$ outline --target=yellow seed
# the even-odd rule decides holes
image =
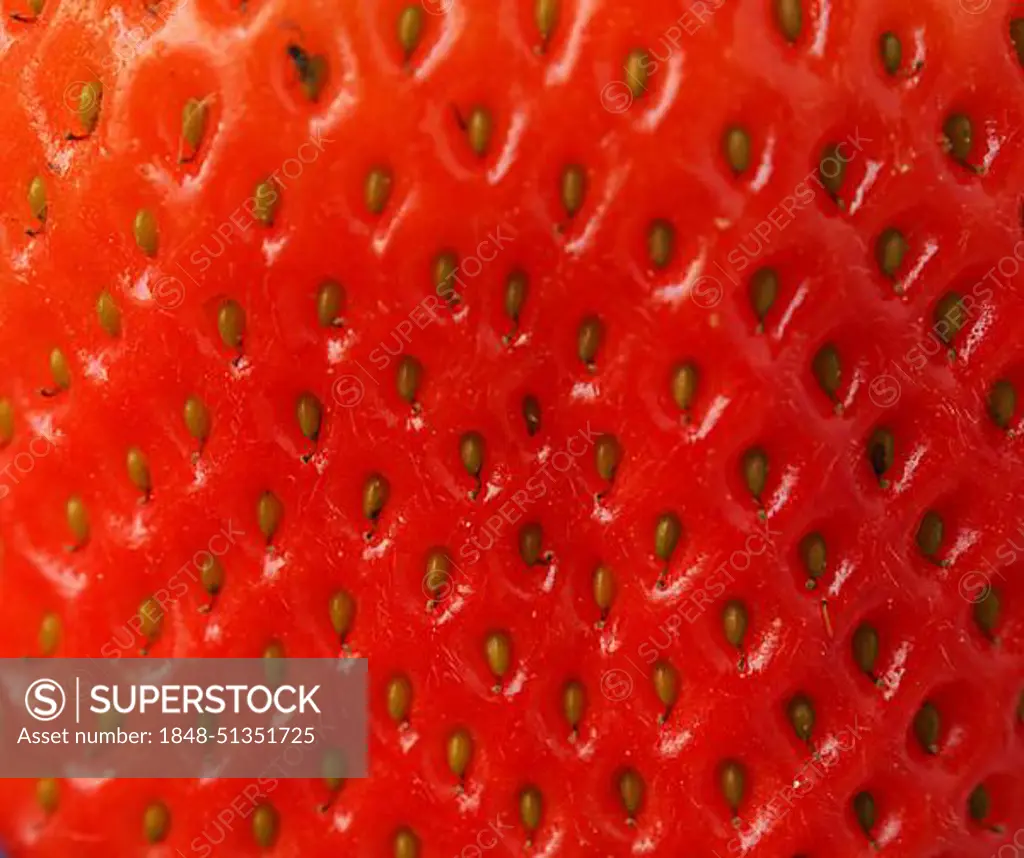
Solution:
[[[48,613],[42,618],[38,634],[38,645],[40,653],[46,657],[52,656],[56,651],[59,645],[62,634],[62,624],[58,615],[54,613]]]
[[[34,218],[42,222],[46,220],[47,204],[46,189],[44,181],[41,176],[36,176],[31,179],[27,194],[30,212]]]
[[[400,724],[408,720],[409,711],[411,707],[412,695],[412,687],[408,678],[404,676],[395,676],[388,683],[386,692],[387,710],[391,719]]]
[[[279,201],[279,194],[271,182],[268,180],[258,183],[254,190],[253,201],[253,216],[265,226],[272,226]]]
[[[312,441],[317,440],[320,431],[322,415],[322,407],[320,402],[313,394],[306,392],[299,395],[296,405],[296,414],[301,433],[308,439]]]
[[[203,100],[191,98],[186,101],[182,111],[182,137],[191,151],[195,152],[199,148],[205,133],[208,111],[207,103]]]
[[[58,348],[54,348],[51,352],[49,361],[51,374],[55,385],[59,390],[67,390],[71,384],[71,378],[69,365],[62,351]]]
[[[75,545],[81,545],[88,540],[90,529],[88,511],[84,502],[79,496],[73,496],[67,500],[66,509],[66,516],[68,527],[74,539]]]
[[[506,315],[514,322],[518,322],[521,311],[526,298],[528,283],[526,275],[520,271],[513,271],[507,278],[504,299],[504,307]]]
[[[52,778],[42,778],[37,781],[36,788],[36,800],[44,812],[48,815],[54,812],[58,806],[60,798],[60,791],[59,780]]]
[[[602,614],[607,613],[613,603],[615,592],[615,585],[614,574],[610,568],[602,564],[594,570],[592,583],[594,600]]]
[[[398,364],[396,372],[396,385],[400,397],[409,404],[415,403],[422,373],[422,366],[417,359],[408,355],[404,355]]]
[[[602,480],[611,482],[614,477],[622,455],[621,447],[614,435],[606,434],[599,437],[595,444],[595,462],[597,471]]]
[[[143,820],[143,831],[146,841],[150,843],[160,843],[166,838],[170,825],[170,813],[166,805],[158,801],[150,804],[145,810]]]
[[[200,566],[200,573],[201,583],[205,591],[211,595],[216,595],[222,589],[225,575],[223,567],[219,560],[211,554],[207,554],[204,558]]]
[[[362,504],[363,514],[372,521],[377,519],[389,498],[390,486],[386,478],[378,474],[371,474],[365,482],[363,489]]]
[[[487,152],[492,130],[492,123],[490,113],[482,107],[474,107],[470,113],[466,125],[467,134],[472,151],[478,156],[482,156]]]
[[[84,85],[79,97],[78,110],[79,120],[87,133],[93,132],[97,125],[100,113],[103,87],[101,81],[95,80]]]
[[[451,563],[446,553],[441,549],[434,549],[428,554],[426,562],[426,571],[424,579],[424,584],[426,591],[436,598],[443,594],[451,586]]]
[[[465,729],[460,728],[451,734],[447,743],[447,761],[449,768],[455,776],[461,779],[464,775],[469,765],[473,750],[471,737]]]
[[[662,561],[668,563],[680,540],[682,530],[680,521],[674,513],[665,513],[660,516],[655,526],[655,554]]]
[[[140,605],[138,615],[140,622],[139,632],[150,644],[158,638],[162,628],[164,613],[161,603],[152,597],[147,597]]]
[[[374,215],[379,215],[384,209],[390,196],[392,181],[392,174],[387,168],[375,167],[367,174],[364,191],[364,199],[367,210]]]
[[[754,498],[759,500],[766,486],[768,466],[768,460],[764,451],[759,448],[754,448],[747,451],[744,455],[742,465],[744,480],[748,490]]]
[[[586,706],[586,699],[584,687],[581,683],[575,680],[570,680],[563,686],[562,701],[563,714],[571,728],[575,731],[583,717]]]
[[[0,447],[7,446],[13,438],[14,434],[14,412],[13,407],[9,399],[5,398],[0,398]]]
[[[189,435],[200,442],[206,441],[210,431],[210,415],[205,405],[198,397],[193,395],[186,400],[184,407],[184,421]]]
[[[826,544],[823,537],[817,531],[804,536],[799,545],[799,552],[809,578],[814,579],[819,577],[825,572],[827,559],[826,550]]]
[[[679,678],[678,673],[674,667],[666,661],[659,661],[653,666],[652,679],[656,694],[663,705],[667,708],[672,707],[678,699],[679,687]]]
[[[682,363],[673,368],[671,382],[671,392],[673,400],[679,409],[684,411],[689,409],[692,405],[696,390],[698,375],[696,366],[691,363]]]
[[[229,299],[222,302],[218,311],[217,322],[218,332],[224,346],[230,349],[236,349],[241,346],[246,326],[245,313],[242,307],[235,300]]]
[[[439,254],[434,260],[432,274],[435,290],[437,295],[451,302],[459,299],[452,282],[456,279],[459,262],[456,255],[450,251],[446,251]]]
[[[543,532],[541,526],[536,523],[528,523],[521,528],[519,534],[519,552],[522,560],[528,566],[534,566],[539,560],[542,553],[542,542]]]
[[[136,214],[133,225],[133,233],[136,244],[143,253],[150,257],[156,256],[159,244],[158,228],[155,216],[149,209],[140,209]]]
[[[604,327],[601,320],[594,316],[589,316],[582,321],[579,327],[577,335],[577,353],[580,360],[588,365],[593,363],[600,348],[603,339]]]
[[[279,528],[283,514],[283,504],[277,496],[268,490],[261,494],[257,504],[257,519],[258,527],[265,540],[269,544]]]
[[[117,337],[121,330],[121,313],[109,291],[104,291],[99,296],[97,303],[97,312],[101,328],[108,336]]]
[[[420,853],[419,840],[413,831],[406,827],[404,827],[395,832],[393,843],[393,854],[394,858],[419,858]]]
[[[640,776],[634,769],[627,769],[618,776],[618,789],[621,801],[629,817],[633,818],[643,802],[644,785]]]
[[[485,651],[488,667],[497,679],[502,679],[508,672],[511,662],[511,640],[506,632],[492,632],[487,637],[485,643]]]
[[[356,609],[356,604],[352,596],[346,590],[338,590],[330,598],[328,607],[331,624],[336,635],[343,641],[350,632],[354,620]]]
[[[482,437],[478,432],[469,431],[460,438],[460,457],[463,465],[468,474],[474,477],[478,476],[482,468],[484,453],[484,442]]]
[[[624,79],[633,98],[637,98],[643,95],[647,88],[649,60],[647,52],[641,49],[634,49],[627,56],[624,66]]]
[[[152,488],[150,472],[147,459],[143,452],[138,447],[133,447],[128,450],[126,461],[129,480],[141,492],[148,494]]]
[[[262,804],[253,812],[252,823],[252,831],[254,839],[258,846],[265,849],[270,848],[276,840],[279,826],[279,818],[276,810],[271,804]]]
[[[648,254],[651,264],[658,269],[664,268],[672,258],[675,238],[675,229],[667,220],[656,220],[651,225],[648,232]]]
[[[553,31],[557,23],[559,8],[559,0],[534,0],[534,20],[543,42],[548,42]]]
[[[529,832],[533,832],[539,827],[543,810],[543,802],[542,795],[537,787],[530,785],[520,790],[519,799],[520,817],[524,828]]]
[[[586,179],[584,169],[576,164],[565,168],[562,175],[561,186],[561,200],[568,216],[573,217],[582,206],[586,188]]]
[[[734,175],[738,176],[748,169],[751,157],[751,140],[745,129],[737,126],[726,128],[722,141],[722,147],[727,162]]]
[[[407,59],[418,45],[422,29],[423,18],[422,9],[419,4],[410,4],[402,9],[397,21],[397,33],[398,41]]]
[[[283,683],[287,669],[285,658],[285,651],[283,646],[278,640],[271,640],[263,650],[264,670],[269,685],[276,687]]]
[[[720,788],[728,806],[732,812],[736,814],[743,799],[745,788],[745,770],[742,764],[732,760],[728,760],[722,765],[720,773]]]
[[[726,640],[733,646],[739,649],[742,645],[748,623],[748,616],[747,611],[743,603],[737,600],[730,600],[724,607],[722,615],[722,622]]]

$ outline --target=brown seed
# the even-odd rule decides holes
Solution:
[[[760,500],[761,496],[765,489],[768,469],[768,458],[761,448],[751,448],[744,454],[742,462],[742,471],[746,488],[756,500]]]
[[[934,331],[945,345],[951,345],[956,336],[963,328],[966,318],[962,303],[962,298],[957,292],[948,292],[940,300],[935,307],[934,316]]]
[[[334,280],[324,280],[318,288],[316,302],[318,323],[323,327],[337,327],[340,323],[340,318],[345,302],[345,295],[343,287]]]
[[[525,273],[517,270],[510,273],[506,281],[504,300],[505,313],[514,323],[518,323],[520,314],[527,295],[528,282]]]
[[[720,771],[720,788],[728,806],[733,814],[737,815],[744,796],[746,771],[742,764],[734,760],[727,760],[722,765]]]
[[[455,776],[462,779],[470,763],[473,751],[473,743],[469,734],[465,729],[459,728],[449,736],[446,749],[448,767]]]
[[[488,666],[491,672],[499,681],[503,679],[510,669],[512,648],[511,640],[506,632],[499,631],[488,634],[485,643],[485,653]]]
[[[258,806],[255,810],[252,817],[252,833],[255,841],[260,848],[267,849],[273,845],[277,838],[279,826],[279,814],[269,802]]]
[[[141,602],[138,613],[139,625],[139,632],[147,642],[147,646],[155,641],[161,633],[164,616],[163,605],[153,597],[147,597]]]
[[[186,401],[184,407],[184,421],[189,435],[201,443],[205,441],[209,435],[210,429],[210,414],[204,403],[196,396],[190,396]]]
[[[457,256],[452,251],[444,251],[437,256],[433,263],[432,277],[436,294],[450,303],[456,302],[459,297],[455,290],[454,284],[456,280],[459,263]]]
[[[42,778],[37,781],[36,786],[36,801],[43,810],[45,814],[49,815],[55,811],[59,805],[60,793],[59,780],[52,778]]]
[[[926,701],[921,706],[914,718],[913,727],[916,738],[926,752],[937,755],[939,749],[938,744],[941,726],[938,709],[931,702]]]
[[[205,100],[190,98],[185,103],[182,110],[182,138],[191,152],[198,150],[204,136],[208,114],[208,106]]]
[[[588,316],[580,324],[577,337],[577,353],[580,360],[589,366],[593,365],[603,340],[604,330],[602,322],[595,316]]]
[[[779,285],[778,277],[774,270],[769,268],[761,268],[750,278],[748,289],[751,306],[759,323],[763,323],[765,318],[775,302],[778,293]]]
[[[673,368],[670,387],[673,400],[679,409],[685,411],[691,408],[695,396],[698,378],[698,372],[696,366],[692,363],[686,363],[678,364]]]
[[[724,155],[731,170],[737,176],[745,172],[749,168],[751,157],[751,138],[744,128],[734,126],[726,129],[723,136],[722,146]]]
[[[49,362],[50,370],[56,390],[61,391],[69,389],[71,382],[71,377],[69,365],[66,358],[60,349],[55,348],[51,351]]]
[[[390,718],[398,724],[404,724],[408,719],[412,698],[412,687],[408,678],[403,675],[392,677],[388,683],[386,693],[387,710]]]
[[[0,398],[0,447],[5,447],[12,441],[14,434],[14,409],[9,399],[5,398]]]
[[[799,38],[802,28],[803,19],[802,6],[802,0],[774,0],[774,11],[776,23],[786,41],[792,44]]]
[[[586,706],[586,699],[584,687],[581,683],[575,680],[570,680],[563,686],[562,703],[563,714],[571,729],[575,731],[582,720]]]
[[[813,706],[807,696],[803,694],[797,694],[790,701],[787,707],[787,716],[798,738],[805,742],[810,739],[815,720],[815,714]]]
[[[519,532],[519,553],[525,565],[533,566],[540,560],[542,553],[542,542],[543,532],[540,524],[532,522],[523,526]]]
[[[1009,429],[1016,411],[1016,393],[1014,385],[1006,379],[1000,379],[993,384],[989,392],[987,405],[989,415],[994,424],[1001,429]]]
[[[604,434],[599,437],[595,444],[595,462],[598,475],[604,480],[609,482],[613,480],[622,456],[622,449],[614,435]]]
[[[396,372],[396,386],[400,397],[410,405],[415,404],[422,373],[422,366],[416,358],[405,354],[399,361]]]
[[[481,157],[487,152],[492,132],[492,123],[490,113],[482,107],[474,107],[470,113],[466,125],[466,131],[470,146],[475,155]]]
[[[979,628],[986,636],[991,637],[999,624],[1001,607],[999,594],[995,589],[989,588],[984,594],[974,602],[973,615],[975,621]]]
[[[473,477],[478,477],[482,468],[484,456],[484,439],[477,431],[468,431],[461,436],[459,447],[461,461],[468,474]]]
[[[158,226],[154,214],[147,209],[139,209],[133,221],[133,234],[136,244],[145,255],[151,257],[155,256],[159,246],[159,235]]]
[[[66,516],[68,527],[72,535],[75,546],[80,546],[89,540],[90,529],[88,511],[84,502],[79,496],[73,496],[67,500],[66,509]]]
[[[451,588],[451,562],[443,549],[434,549],[427,555],[426,566],[426,571],[424,579],[424,589],[435,599],[440,597]]]
[[[664,268],[672,258],[675,238],[675,229],[667,220],[656,220],[651,225],[648,232],[648,254],[651,264],[658,269]]]
[[[738,600],[730,600],[725,606],[722,613],[722,623],[725,636],[730,645],[738,649],[742,647],[745,634],[748,624],[748,615],[744,604]]]
[[[862,672],[872,677],[879,652],[879,637],[875,628],[867,623],[863,623],[856,629],[851,642],[854,661]]]
[[[285,650],[282,644],[276,640],[271,640],[264,649],[262,656],[264,660],[264,671],[269,685],[276,687],[284,682],[286,673]]]
[[[1024,68],[1024,18],[1014,18],[1010,20],[1009,27],[1010,37],[1020,65]]]
[[[845,178],[846,168],[846,159],[840,154],[837,144],[828,144],[822,152],[819,164],[819,176],[821,183],[833,198],[839,201],[839,195]]]
[[[679,518],[673,513],[669,512],[661,515],[656,523],[654,545],[656,557],[667,564],[681,539],[682,527]]]
[[[898,72],[902,62],[902,46],[899,38],[894,33],[886,32],[879,37],[879,52],[883,66],[889,75],[894,75]]]
[[[888,429],[880,428],[873,432],[868,442],[867,449],[868,459],[876,476],[880,478],[892,468],[894,461],[894,437]]]
[[[410,4],[403,8],[397,20],[397,39],[407,60],[419,43],[423,20],[423,10],[419,4]]]
[[[48,613],[43,616],[40,624],[37,641],[40,653],[45,657],[51,656],[56,652],[59,645],[62,633],[62,624],[58,615],[54,613]]]
[[[384,167],[375,167],[369,171],[366,178],[364,190],[364,201],[369,214],[378,215],[382,213],[390,196],[393,180],[390,170]]]
[[[145,808],[143,819],[143,829],[144,837],[149,844],[162,842],[166,837],[170,826],[170,813],[166,805],[158,801],[152,803]]]
[[[267,544],[271,543],[280,525],[283,515],[283,504],[276,495],[269,491],[264,491],[257,502],[257,519],[258,527]]]
[[[219,308],[217,320],[218,331],[223,344],[230,349],[240,348],[245,331],[245,314],[243,309],[236,301],[229,299],[223,302]]]
[[[534,0],[534,20],[543,42],[547,43],[557,23],[559,8],[559,0]]]
[[[528,435],[532,437],[539,431],[541,423],[541,414],[539,402],[535,396],[531,395],[526,395],[522,401],[522,412]]]
[[[561,200],[567,214],[570,218],[574,216],[582,206],[586,188],[586,179],[584,169],[576,164],[565,168],[562,175],[561,184]]]
[[[362,497],[362,507],[363,513],[370,521],[376,521],[389,498],[390,492],[390,486],[386,478],[378,474],[371,474],[364,483]]]
[[[97,303],[97,311],[100,327],[109,337],[118,337],[121,331],[121,313],[110,293],[105,291],[100,294]]]
[[[208,553],[202,562],[200,568],[200,573],[201,583],[205,591],[212,596],[218,595],[223,586],[225,574],[223,567],[218,558],[212,554]]]
[[[618,789],[621,801],[630,819],[634,818],[642,803],[644,792],[644,784],[640,775],[634,769],[626,769],[618,775]]]
[[[344,755],[338,749],[330,748],[325,751],[321,766],[321,771],[324,782],[329,792],[336,793],[341,789],[344,784],[346,768]]]
[[[963,114],[956,113],[949,116],[943,126],[944,141],[947,150],[955,160],[961,163],[966,163],[971,153],[973,146],[973,128],[970,118]]]
[[[928,510],[924,515],[920,523],[916,536],[916,542],[921,551],[926,557],[934,558],[941,546],[943,537],[944,525],[942,518],[932,510]]]
[[[541,793],[537,787],[530,785],[521,790],[519,796],[520,819],[527,832],[533,832],[540,826],[543,808],[543,801]]]
[[[853,807],[854,813],[862,830],[870,837],[876,820],[876,809],[874,800],[871,794],[866,791],[862,791],[855,796],[853,800]]]
[[[252,199],[252,213],[255,219],[267,227],[272,226],[278,205],[281,197],[270,181],[266,180],[261,182],[255,187]]]
[[[670,709],[678,699],[679,689],[679,675],[675,668],[666,661],[659,661],[653,666],[652,679],[655,691],[659,699],[666,709]]]
[[[322,406],[317,397],[310,393],[304,392],[299,395],[296,404],[296,417],[300,430],[304,437],[312,441],[317,441],[320,432],[322,416]]]
[[[813,361],[813,371],[820,387],[827,396],[834,399],[839,389],[841,382],[841,365],[838,352],[832,344],[828,343],[822,346],[816,354]]]
[[[338,590],[332,594],[329,601],[328,610],[332,628],[339,639],[343,642],[351,630],[356,612],[356,603],[352,596],[345,590]]]
[[[989,794],[984,785],[979,784],[972,791],[968,799],[968,810],[969,814],[974,821],[980,823],[984,821],[989,815],[991,807],[991,802]]]
[[[826,566],[826,544],[820,533],[814,532],[805,536],[801,541],[799,547],[799,552],[809,579],[816,579],[825,573]]]
[[[610,610],[615,594],[615,585],[614,574],[608,566],[601,564],[594,569],[592,581],[593,594],[594,600],[603,616]]]
[[[639,98],[646,92],[648,79],[648,72],[650,61],[647,52],[641,49],[634,49],[627,55],[624,65],[624,80],[633,98]]]
[[[151,477],[147,459],[143,452],[138,447],[133,447],[128,450],[126,458],[127,471],[130,482],[141,492],[148,496],[152,488]]]
[[[907,242],[902,233],[897,229],[889,227],[885,229],[880,235],[876,243],[875,250],[876,261],[881,272],[890,279],[895,279],[898,272],[905,258],[908,248]]]
[[[393,858],[419,858],[420,852],[419,840],[415,833],[408,827],[403,827],[395,832],[393,840]]]

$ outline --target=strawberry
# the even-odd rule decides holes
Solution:
[[[89,855],[626,856],[985,856],[1024,846],[1024,606],[1020,387],[1024,382],[1021,216],[1024,8],[1009,0],[891,5],[874,0],[591,4],[567,0],[491,4],[476,0],[385,0],[353,6],[273,0],[128,3],[16,0],[3,36],[0,412],[3,653],[9,657],[368,657],[372,676],[369,779],[216,781],[3,781],[0,836],[11,857]]]

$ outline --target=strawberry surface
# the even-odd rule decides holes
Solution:
[[[874,0],[666,2],[375,0],[354,5],[276,0],[124,3],[52,0],[4,9],[0,106],[0,362],[2,655],[370,658],[370,778],[339,784],[302,780],[2,781],[0,837],[15,856],[582,856],[985,856],[1023,847],[1024,469],[1015,394],[1024,379],[1021,220],[1024,8],[1005,0],[888,4]]]

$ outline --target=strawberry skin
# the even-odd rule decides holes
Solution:
[[[50,0],[4,23],[0,110],[0,436],[0,654],[98,657],[262,657],[272,645],[290,656],[371,659],[370,778],[336,785],[310,780],[0,782],[0,838],[10,857],[200,855],[543,856],[991,856],[1024,825],[1022,678],[1024,674],[1024,464],[1014,392],[1024,383],[1020,203],[1024,80],[1015,2],[723,2],[427,1],[423,4],[200,0],[179,6]],[[808,585],[808,536],[825,545],[824,571]],[[575,728],[564,713],[567,682],[583,692]],[[879,50],[888,32],[902,47],[892,74]],[[457,278],[437,285],[438,257],[454,254]],[[204,557],[215,555],[224,578],[212,599]],[[969,807],[980,783],[991,807],[973,819]],[[528,284],[510,315],[510,277]],[[525,397],[539,404],[539,426],[524,418]],[[339,623],[339,591],[356,609]],[[696,367],[694,394],[677,368]]]

